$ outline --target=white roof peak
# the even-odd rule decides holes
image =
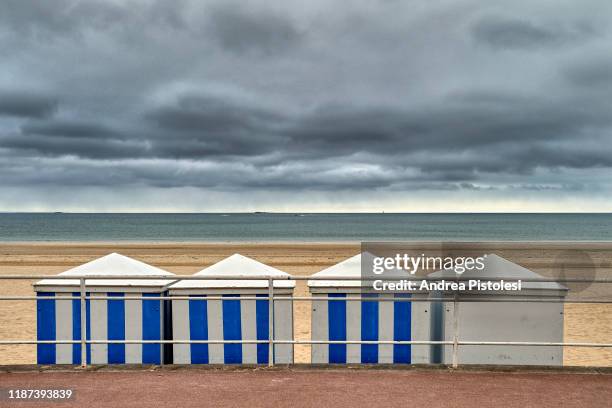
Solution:
[[[335,277],[361,277],[361,266],[362,258],[372,257],[373,255],[368,252],[363,252],[355,255],[340,262],[311,275],[313,277],[324,277],[328,276],[332,279]],[[355,280],[308,280],[308,287],[361,287],[361,281]]]
[[[101,276],[117,276],[119,279],[105,280],[88,279],[87,286],[164,286],[172,281],[166,280],[155,280],[121,279],[122,276],[171,276],[175,274],[164,270],[135,259],[114,252],[109,254],[72,268],[59,274],[58,276],[72,276],[76,277]],[[35,283],[35,286],[72,286],[80,284],[78,280],[61,280],[49,278]]]
[[[236,253],[194,274],[194,276],[207,276],[216,277],[231,276],[260,277],[264,278],[271,277],[288,277],[291,275],[256,260],[240,254]],[[268,280],[231,280],[188,280],[180,281],[170,286],[170,289],[195,289],[200,288],[204,289],[237,288],[267,288],[268,284]],[[295,282],[287,280],[274,280],[274,287],[278,287],[291,288],[295,287]]]
[[[145,263],[141,261],[114,252],[73,268],[59,274],[60,275],[93,276],[149,275],[153,276],[174,275],[164,270]]]

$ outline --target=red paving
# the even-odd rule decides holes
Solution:
[[[39,407],[48,406],[56,408],[82,406],[89,407],[251,407],[416,407],[510,407],[608,407],[612,405],[612,375],[552,372],[517,372],[513,373],[427,370],[400,370],[334,369],[234,370],[230,371],[190,369],[152,371],[24,372],[0,373],[0,388],[73,388],[76,392],[76,400],[69,402],[9,402],[5,397],[0,399],[0,407]]]

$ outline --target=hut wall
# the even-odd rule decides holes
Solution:
[[[312,302],[312,339],[328,341],[396,341],[425,340],[429,338],[429,302],[386,301],[350,300],[341,300],[349,296],[359,296],[359,293],[313,293],[313,297],[336,297],[340,300],[316,300]],[[429,358],[429,348],[421,345],[381,344],[313,344],[312,349],[312,363],[317,364],[406,364],[426,362]],[[394,294],[370,294],[363,297],[393,297],[422,296],[424,295]]]
[[[545,302],[538,303],[530,302],[458,302],[458,335],[460,341],[476,341],[563,342],[563,326],[564,322],[563,303]],[[524,346],[502,345],[498,346],[476,345],[464,345],[459,347],[458,364],[527,365],[563,365],[563,346]],[[440,339],[453,341],[453,318],[454,306],[452,302],[437,302],[441,312],[433,323],[435,327],[432,333],[437,332]],[[432,346],[432,363],[452,364],[452,345]]]
[[[91,299],[86,301],[87,326],[86,331],[86,340],[159,340],[162,327],[160,308],[160,300],[154,300],[160,293],[126,293],[117,288],[115,292],[100,292],[86,293],[90,297],[111,296],[121,297],[142,295],[151,299],[136,300],[110,299]],[[51,296],[80,296],[80,292],[37,292],[37,340],[81,340],[81,299],[44,299]],[[87,364],[159,364],[161,357],[160,344],[86,344]],[[81,343],[77,344],[37,344],[37,360],[39,364],[81,364]]]
[[[269,337],[269,319],[268,300],[240,299],[240,294],[222,295],[228,299],[220,300],[206,300],[206,295],[191,295],[192,299],[186,300],[172,300],[173,326],[173,338],[177,340],[254,340],[267,341]],[[269,343],[241,343],[227,344],[173,344],[173,360],[175,364],[268,364],[269,356]],[[292,302],[287,300],[274,300],[274,335],[276,340],[293,340],[293,313]],[[274,360],[276,364],[293,364],[293,344],[276,344],[274,348]],[[242,296],[254,297],[254,294],[246,294]],[[259,294],[258,297],[267,297],[267,294]]]

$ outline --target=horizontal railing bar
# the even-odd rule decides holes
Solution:
[[[454,341],[320,341],[298,340],[276,340],[273,342],[280,344],[364,344],[403,344],[426,345],[453,345]],[[473,341],[459,341],[458,345],[494,345],[525,346],[553,346],[576,347],[598,347],[605,348],[612,347],[612,343],[576,343],[572,342],[568,343],[556,342],[492,342],[483,341],[479,342]]]
[[[296,344],[300,345],[317,344],[370,344],[374,345],[378,344],[389,345],[452,345],[453,341],[424,341],[412,340],[400,341],[382,340],[378,341],[354,340],[348,340],[344,341],[338,340],[274,340],[274,344]]]
[[[168,296],[158,297],[136,296],[85,296],[85,300],[147,300],[151,301],[160,300],[237,300],[269,300],[269,296],[240,296],[239,298],[222,296],[205,296],[207,297],[196,295],[198,296]],[[0,296],[0,301],[37,300],[80,300],[81,296]],[[279,300],[291,300],[291,297],[284,297]],[[280,299],[274,295],[273,299],[275,300]]]
[[[270,340],[87,340],[85,344],[267,344]],[[401,345],[453,345],[454,341],[420,341],[416,340],[408,341],[388,341],[382,340],[376,341],[354,340],[272,340],[276,344],[296,344],[300,345],[317,344],[370,344],[374,345],[378,344]],[[612,347],[612,343],[594,343],[572,342],[528,342],[506,341],[458,341],[458,345],[493,346],[544,346],[577,347],[608,348]],[[80,344],[81,340],[0,340],[0,345],[55,344]]]
[[[0,345],[24,345],[45,344],[79,344],[82,342],[79,340],[0,340]]]
[[[268,344],[269,340],[86,340],[85,344]],[[32,340],[0,340],[0,345],[36,344],[82,344],[81,340],[44,340],[40,341]]]
[[[268,344],[270,340],[87,340],[85,344]],[[452,344],[452,341],[322,341],[315,340],[311,341],[281,340],[273,340],[274,343],[283,344],[437,344]],[[43,340],[39,341],[33,340],[2,340],[0,345],[37,344],[80,344],[81,340]]]
[[[520,298],[504,298],[501,296],[513,296],[511,295],[499,295],[499,297],[491,297],[485,298],[478,295],[471,295],[467,294],[465,298],[459,297],[457,302],[462,303],[498,302],[555,303],[596,303],[607,304],[612,303],[612,300],[603,300],[583,299],[569,300],[557,297],[543,298],[539,299],[530,297]],[[420,298],[402,297],[397,298],[387,297],[292,297],[280,297],[274,296],[274,300],[319,301],[323,300],[332,301],[352,301],[383,302],[387,301],[398,302],[451,302],[455,301],[455,297],[435,298],[430,298],[424,297]],[[266,298],[257,298],[261,300]]]
[[[506,342],[484,341],[459,341],[458,344],[461,345],[488,345],[493,346],[497,345],[522,346],[552,346],[575,347],[596,347],[607,348],[612,347],[612,343],[591,343],[569,342],[568,343],[562,342]]]
[[[85,300],[148,300],[152,301],[159,300],[239,300],[269,300],[269,296],[241,296],[238,298],[232,297],[232,298],[221,296],[197,296],[162,296],[158,297],[142,296],[86,296]],[[80,300],[81,296],[0,296],[0,301],[7,300],[7,301],[30,300]],[[279,300],[291,300],[291,297],[284,297]],[[273,299],[279,299],[276,295]]]
[[[275,281],[367,281],[383,280],[395,282],[400,280],[411,281],[440,281],[465,282],[471,280],[514,281],[521,280],[522,282],[547,283],[612,283],[612,279],[561,278],[556,279],[548,278],[528,278],[506,277],[457,277],[453,278],[445,277],[412,277],[412,276],[397,278],[369,277],[325,276],[324,277],[318,276],[209,276],[205,277],[190,275],[156,276],[131,275],[111,276],[106,275],[102,276],[90,275],[85,276],[79,275],[68,276],[56,275],[0,275],[0,279],[15,280],[47,279],[52,280],[78,280],[82,278],[89,280],[129,280],[178,281],[187,280],[206,281],[229,280],[261,281],[271,279]]]
[[[312,278],[304,277],[282,277],[276,276],[272,277],[264,276],[210,276],[204,277],[192,275],[153,276],[147,275],[119,275],[115,276],[103,275],[16,275],[0,275],[0,279],[16,280],[23,279],[68,280],[77,280],[81,279],[92,280],[137,280],[160,281],[171,281],[186,280],[207,281],[226,280],[265,281],[272,279],[275,281],[300,280],[307,280]],[[361,280],[359,277],[351,278],[348,280]]]
[[[498,297],[483,297],[479,295],[466,294],[466,298],[461,298],[457,301],[464,303],[495,302],[540,303],[563,303],[586,304],[611,304],[612,300],[584,299],[569,299],[556,297],[544,298],[522,297],[504,298],[500,296],[513,296],[511,295],[501,295]],[[389,301],[398,302],[451,302],[455,300],[454,297],[431,298],[423,297],[400,297],[396,298],[392,297],[360,297],[356,296],[346,297],[315,297],[303,296],[299,297],[279,296],[273,296],[272,300],[279,301],[354,301],[385,302]],[[85,299],[90,300],[146,300],[150,301],[161,300],[228,300],[228,297],[220,296],[162,296],[158,297],[136,296],[86,296]],[[0,296],[0,301],[48,300],[80,300],[81,296]],[[269,296],[241,296],[237,299],[244,300],[269,300]]]

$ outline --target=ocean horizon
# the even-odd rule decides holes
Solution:
[[[360,241],[426,241],[612,241],[612,214],[608,213],[272,213],[268,212],[240,213],[72,213],[65,212],[47,213],[30,213],[6,212],[0,214],[0,241],[72,242],[123,241],[155,242],[160,241],[199,242],[301,241],[312,242]]]

